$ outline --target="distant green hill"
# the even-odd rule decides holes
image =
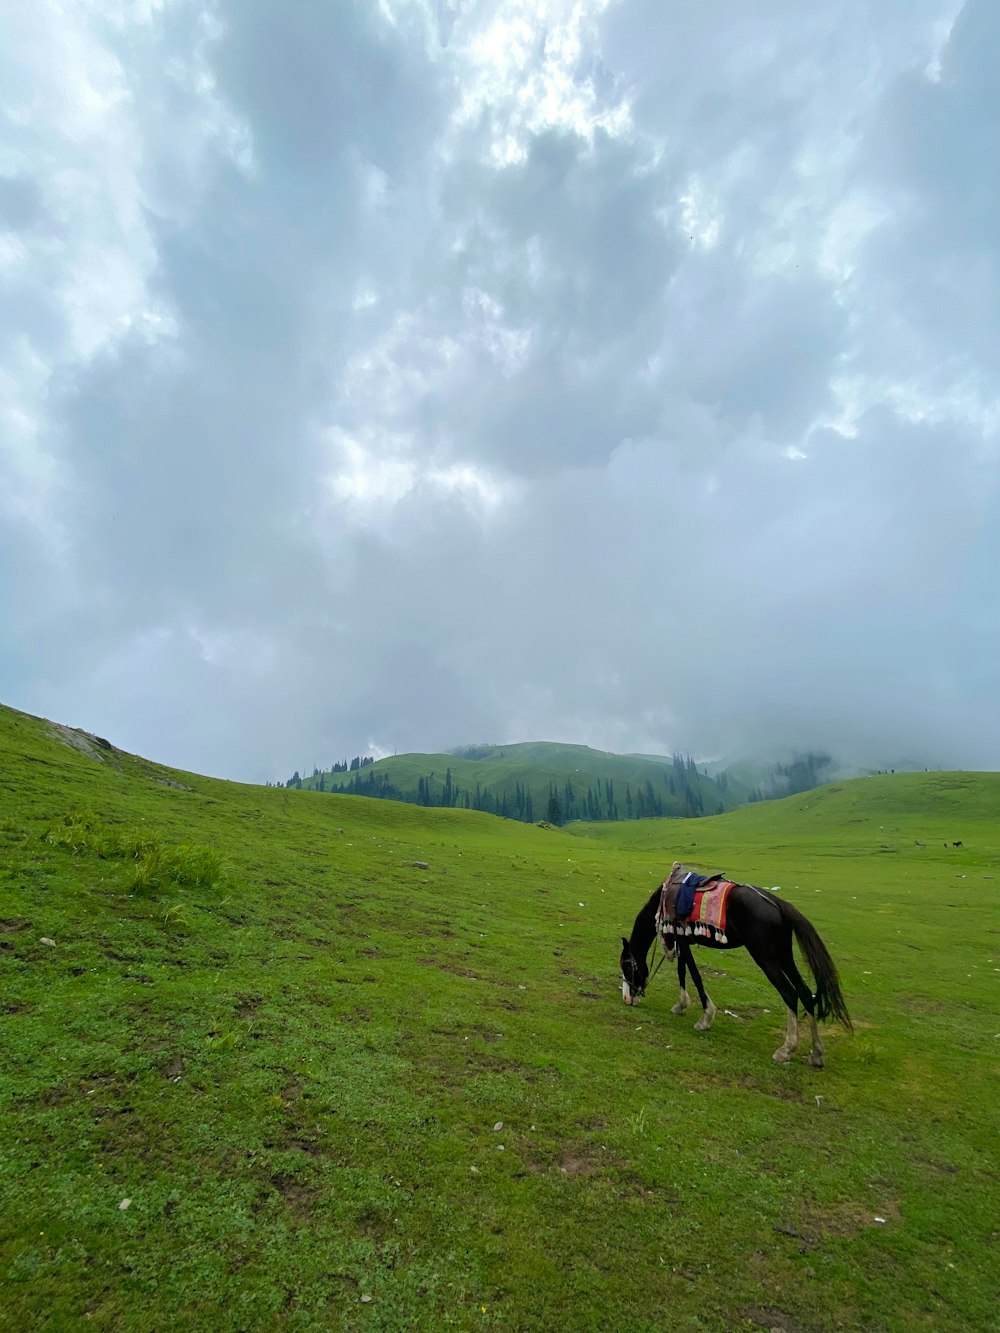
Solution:
[[[751,786],[723,771],[711,776],[688,756],[620,755],[583,746],[550,742],[526,742],[509,745],[477,746],[442,754],[406,754],[372,762],[358,757],[347,771],[315,772],[312,776],[293,778],[290,784],[313,790],[392,799],[433,807],[474,809],[527,822],[618,821],[666,816],[693,817],[723,813],[752,799]]]

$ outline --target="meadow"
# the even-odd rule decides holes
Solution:
[[[226,783],[169,770],[3,708],[0,715],[0,1327],[74,1329],[608,1330],[959,1330],[1000,1328],[997,1058],[1000,1053],[1000,774],[936,774],[869,777],[713,818],[542,828],[470,812]],[[621,1004],[617,960],[621,936],[674,858],[779,890],[811,917],[837,962],[856,1031],[826,1027],[827,1069],[771,1062],[785,1027],[780,1001],[745,953],[697,955],[719,1013],[708,1034],[670,1013],[676,982],[664,966],[637,1010]]]

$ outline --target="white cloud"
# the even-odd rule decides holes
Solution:
[[[0,629],[0,696],[180,764],[236,776],[272,777],[347,753],[543,735],[629,750],[841,745],[876,762],[905,752],[964,764],[1000,762],[994,704],[1000,628],[989,610],[1000,526],[993,486],[1000,415],[1000,193],[988,164],[997,156],[996,9],[986,0],[888,0],[879,6],[721,3],[711,11],[677,0],[272,5],[265,0],[63,6],[47,2],[5,15],[4,47],[19,53],[0,121],[0,285],[9,315],[0,331],[0,585],[9,611]]]

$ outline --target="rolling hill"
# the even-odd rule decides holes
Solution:
[[[352,771],[315,773],[300,780],[301,788],[404,800],[427,806],[479,810],[529,822],[613,821],[662,816],[692,817],[723,812],[749,800],[751,788],[724,772],[710,776],[690,758],[613,754],[585,746],[545,742],[526,742],[508,745],[470,747],[469,753],[407,754],[360,765]]]
[[[240,785],[170,770],[65,727],[0,708],[0,1326],[109,1329],[508,1330],[810,1329],[983,1330],[996,1324],[996,1038],[1000,970],[1000,775],[920,774],[858,780],[715,817],[535,827],[476,812]],[[700,958],[720,1013],[708,1034],[670,1012],[677,984],[661,971],[638,1011],[620,1003],[617,941],[674,856],[780,889],[814,921],[839,967],[856,1034],[827,1029],[827,1070],[770,1060],[785,1024],[774,992],[743,951]]]

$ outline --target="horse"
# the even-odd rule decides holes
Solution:
[[[677,934],[675,951],[664,942],[665,958],[676,956],[680,995],[671,1012],[681,1015],[691,1002],[685,986],[686,971],[690,970],[704,1012],[694,1027],[701,1032],[710,1028],[716,1012],[692,955],[691,945],[727,950],[744,947],[780,995],[787,1009],[786,1041],[772,1055],[776,1062],[789,1062],[798,1044],[798,1006],[800,1002],[810,1020],[812,1044],[809,1063],[818,1069],[824,1066],[824,1051],[816,1021],[833,1018],[849,1031],[853,1030],[834,962],[816,930],[800,910],[768,890],[735,882],[729,894],[723,941],[708,935]],[[630,1006],[644,994],[649,977],[647,955],[657,935],[657,914],[663,886],[657,886],[636,917],[630,938],[622,937],[621,967],[623,1000]],[[817,985],[814,995],[799,972],[793,955],[793,937],[797,939]]]

